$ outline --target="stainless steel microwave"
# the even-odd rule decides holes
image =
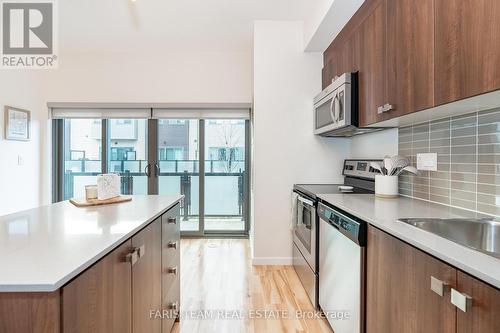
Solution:
[[[374,131],[378,131],[384,128],[369,127],[371,128],[359,128],[359,121],[358,98],[358,72],[353,73],[345,73],[340,76],[335,78],[330,85],[314,98],[314,134],[323,136],[336,137],[348,137]]]

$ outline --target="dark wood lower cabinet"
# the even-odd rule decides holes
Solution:
[[[500,290],[490,286],[404,242],[370,225],[368,230],[367,253],[367,333],[432,332],[487,333],[500,331]],[[471,306],[464,312],[452,304],[451,297],[452,289],[471,298]],[[431,290],[431,280],[433,285]]]
[[[471,307],[465,312],[457,308],[457,332],[462,333],[471,333],[475,332],[486,333],[495,333],[500,332],[500,290],[492,287],[464,273],[459,271],[457,275],[457,290],[461,293],[465,294],[471,298]]]
[[[371,226],[368,233],[367,252],[367,332],[378,332],[382,333],[395,332],[455,332],[455,307],[449,302],[450,292],[446,291],[441,297],[430,289],[432,277],[452,285],[456,285],[456,272],[454,268],[443,263],[407,244]]]
[[[176,319],[180,305],[180,243],[180,205],[178,204],[162,216],[162,275],[162,305],[167,315],[163,320],[163,325],[162,332],[166,333],[170,332]]]
[[[107,255],[97,263],[62,288],[62,327],[64,333],[83,332],[95,332],[124,333],[131,332],[132,316],[131,308],[132,302],[131,285],[132,281],[131,266],[125,259],[132,246],[131,241],[129,240]]]
[[[161,249],[162,236],[161,229],[161,218],[159,218],[132,238],[132,247],[139,249],[145,253],[140,253],[140,257],[132,267],[132,280],[133,304],[132,308],[133,318],[133,332],[140,332],[161,333],[162,318],[154,315],[161,310],[162,271],[161,262],[162,258]]]
[[[43,292],[33,293],[25,292],[27,293],[8,292],[0,293],[0,333],[24,332],[35,333],[60,333],[60,290],[48,293]]]

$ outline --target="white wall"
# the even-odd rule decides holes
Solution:
[[[150,103],[173,102],[205,102],[237,102],[250,103],[252,98],[252,67],[251,54],[241,53],[189,52],[172,51],[161,53],[156,53],[139,50],[135,53],[110,53],[102,54],[94,53],[62,54],[59,58],[59,69],[51,72],[47,76],[47,100],[53,102],[141,102]]]
[[[309,52],[323,52],[330,44],[333,40],[355,13],[361,6],[365,0],[317,0],[314,8],[309,14],[305,20],[305,36],[304,40],[305,46],[305,50]]]
[[[301,22],[256,21],[254,27],[254,108],[253,175],[253,263],[258,264],[290,264],[292,255],[292,236],[290,228],[291,191],[294,183],[311,183],[342,182],[341,170],[343,161],[350,153],[350,139],[341,139],[323,138],[313,135],[313,98],[321,89],[321,79],[322,57],[321,53],[303,53],[303,26]]]
[[[351,144],[351,158],[380,159],[387,155],[392,156],[398,154],[398,129],[394,128],[378,132],[371,133],[353,137]]]
[[[47,113],[43,103],[43,85],[41,72],[34,70],[2,70],[0,76],[0,157],[0,215],[3,215],[37,206],[42,203],[43,192],[41,178],[46,169],[44,163],[45,134],[47,130]],[[26,142],[5,140],[4,131],[4,105],[26,109],[31,111],[32,120],[31,125],[31,140]],[[23,160],[22,165],[18,165],[19,155]]]

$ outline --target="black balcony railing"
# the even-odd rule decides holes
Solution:
[[[199,177],[198,161],[188,160],[177,160],[175,161],[160,161],[160,165],[162,165],[169,171],[162,171],[161,167],[158,177],[179,177],[179,182],[180,194],[184,195],[185,199],[181,205],[181,212],[184,220],[199,216],[193,210],[193,199],[196,200],[199,198],[192,198],[192,183],[193,177]],[[208,217],[239,217],[243,218],[244,211],[245,185],[245,172],[240,168],[234,170],[236,167],[244,165],[244,161],[229,161],[207,160],[205,163],[205,177],[237,177],[238,214],[229,215],[204,215]],[[121,178],[121,193],[125,195],[130,195],[134,193],[134,177],[144,177],[146,173],[142,172],[147,164],[147,161],[110,161],[109,165],[114,172],[120,174]],[[96,163],[101,161],[80,160],[76,161],[65,161],[71,164],[73,170],[78,171],[67,170],[64,175],[64,193],[65,199],[73,198],[74,194],[75,178],[79,177],[96,176],[101,172],[94,172],[86,171],[86,162]]]

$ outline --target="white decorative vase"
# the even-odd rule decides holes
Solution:
[[[393,176],[375,175],[375,196],[383,198],[395,198],[399,196],[398,189],[398,176]]]

